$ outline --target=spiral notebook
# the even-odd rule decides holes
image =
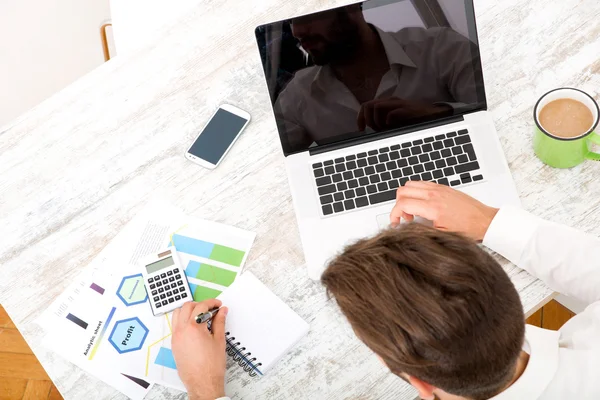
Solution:
[[[226,323],[227,352],[240,366],[252,376],[263,375],[271,368],[308,332],[309,326],[306,322],[274,294],[250,272],[245,272],[237,278],[235,282],[218,297],[229,310]]]

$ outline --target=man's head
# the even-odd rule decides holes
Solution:
[[[490,398],[505,388],[513,377],[524,339],[524,315],[518,294],[502,267],[473,241],[457,234],[448,233],[414,223],[404,225],[398,229],[386,231],[372,238],[361,240],[346,248],[344,252],[331,262],[322,277],[322,282],[348,319],[358,337],[385,362],[392,372],[403,377],[410,376],[451,394],[477,400]]]
[[[299,40],[301,45],[311,56],[315,64],[323,65],[333,62],[337,62],[352,58],[360,41],[360,32],[366,25],[360,5],[351,5],[293,19],[291,27],[293,36]]]

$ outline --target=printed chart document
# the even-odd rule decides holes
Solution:
[[[160,344],[171,335],[170,314],[155,317],[152,313],[140,269],[140,260],[148,254],[174,244],[189,280],[195,301],[216,297],[233,282],[242,268],[255,237],[254,233],[212,222],[184,216],[179,210],[161,205],[149,207],[133,219],[84,271],[81,275],[49,308],[38,321],[47,333],[44,344],[57,353],[133,399],[142,399],[154,382],[152,375],[165,376],[164,370],[176,372],[171,351]],[[178,378],[175,382],[163,381],[159,383],[178,388]]]

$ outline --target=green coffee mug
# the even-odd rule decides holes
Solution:
[[[578,165],[587,159],[592,160],[600,161],[600,154],[591,151],[589,148],[590,143],[600,144],[600,136],[594,132],[598,124],[599,120],[600,110],[596,101],[589,95],[581,90],[570,88],[559,88],[546,93],[539,99],[534,108],[534,118],[536,125],[534,137],[534,152],[540,160],[551,167],[560,168],[570,168]],[[539,114],[541,109],[550,102],[555,100],[569,98],[579,101],[589,108],[594,118],[594,122],[588,131],[577,137],[573,138],[563,138],[552,135],[542,127],[539,121]]]

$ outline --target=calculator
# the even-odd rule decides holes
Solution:
[[[155,316],[170,312],[180,307],[185,303],[192,300],[190,289],[185,275],[181,267],[180,262],[175,247],[170,247],[159,252],[149,255],[144,261],[144,266],[142,274],[144,278],[145,287],[149,297],[152,311]]]

